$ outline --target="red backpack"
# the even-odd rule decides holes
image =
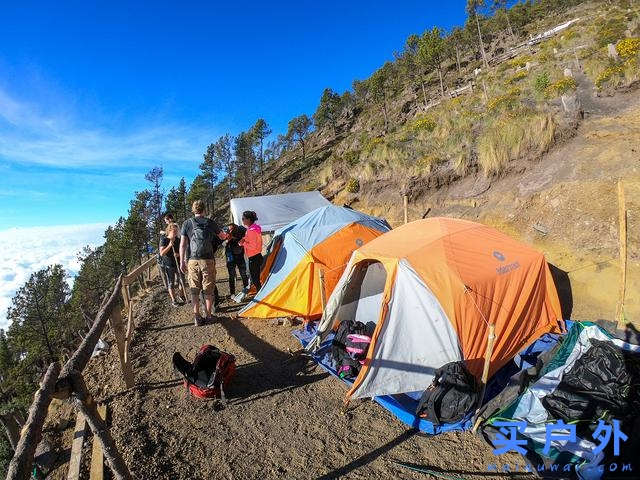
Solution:
[[[224,393],[231,381],[236,371],[235,356],[221,351],[213,345],[203,345],[197,354],[192,363],[188,362],[177,351],[173,356],[173,364],[176,370],[182,374],[185,379],[184,383],[192,395],[201,398],[221,398],[224,402],[225,398]]]

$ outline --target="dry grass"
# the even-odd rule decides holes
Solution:
[[[511,161],[528,156],[536,156],[541,154],[549,148],[553,141],[557,124],[550,114],[534,114],[527,116],[514,116],[503,114],[487,127],[478,140],[478,162],[485,175],[494,175],[503,172]]]

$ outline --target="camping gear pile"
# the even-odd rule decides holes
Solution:
[[[640,417],[640,347],[617,338],[603,328],[593,323],[574,323],[562,342],[542,356],[537,364],[518,376],[496,397],[483,407],[481,417],[487,418],[483,433],[493,442],[505,434],[505,424],[520,424],[517,433],[527,447],[527,457],[533,465],[562,465],[575,465],[579,477],[587,479],[599,478],[606,473],[620,475],[619,471],[610,472],[608,465],[616,464],[620,470],[623,464],[633,464],[640,449]],[[552,430],[552,438],[547,442],[547,427],[560,421],[568,427]],[[602,449],[603,433],[607,437],[606,448]],[[616,428],[622,433],[622,441],[616,438]],[[613,425],[617,426],[612,431],[607,429]],[[616,442],[620,451],[615,452]]]

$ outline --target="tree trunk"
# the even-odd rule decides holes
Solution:
[[[437,69],[438,71],[439,79],[440,83],[441,95],[444,99],[444,90],[442,73],[441,68],[439,65]]]
[[[263,145],[263,141],[261,137],[260,144],[260,178],[261,190],[261,194],[264,195],[264,162]]]
[[[302,160],[304,164],[306,158],[305,149],[305,143],[303,139],[301,137],[300,141],[302,149]]]
[[[505,10],[505,14],[508,26],[508,29],[511,37],[515,37],[510,20],[508,12],[508,10]]]
[[[456,60],[458,75],[462,74],[461,73],[460,60],[459,52],[459,48],[457,44],[456,44],[455,48],[456,54]]]
[[[428,104],[424,82],[421,78],[420,82],[423,95],[423,97],[425,108],[425,110]]]
[[[20,424],[16,414],[13,412],[9,412],[4,414],[0,414],[0,424],[4,427],[7,438],[12,449],[15,451],[19,440],[21,424]]]
[[[475,19],[476,21],[480,48],[483,61],[485,67],[488,68],[488,62],[487,60],[481,33],[479,21],[477,13],[475,13]]]

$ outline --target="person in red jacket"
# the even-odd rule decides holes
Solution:
[[[259,291],[261,287],[260,278],[260,272],[263,259],[262,252],[262,234],[261,227],[256,222],[258,218],[254,211],[243,211],[242,222],[247,230],[245,236],[237,243],[244,247],[245,254],[248,259],[251,282],[256,288],[256,291]]]

